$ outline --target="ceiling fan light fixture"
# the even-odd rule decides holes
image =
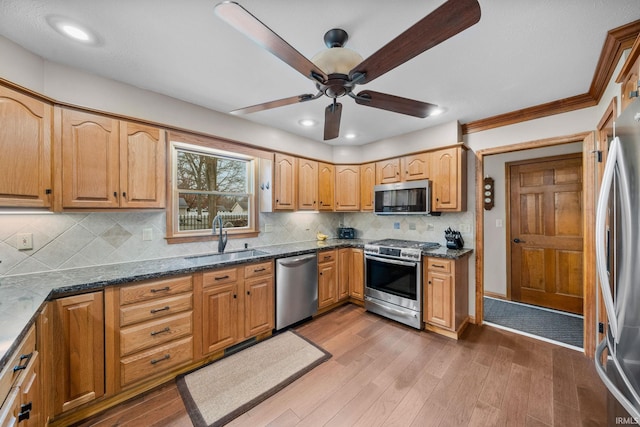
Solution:
[[[324,50],[315,55],[310,61],[328,75],[331,74],[339,74],[348,75],[351,70],[363,61],[363,57],[356,52],[348,48],[340,47],[332,47],[332,48]]]
[[[445,109],[440,107],[438,107],[431,111],[431,112],[429,115],[429,117],[434,117],[442,115],[445,111]]]
[[[344,138],[351,140],[356,138],[357,136],[357,134],[352,132],[345,134]]]

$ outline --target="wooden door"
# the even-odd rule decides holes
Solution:
[[[257,335],[264,332],[268,332],[272,330],[274,326],[274,296],[273,275],[266,275],[245,280],[245,337],[249,337]]]
[[[274,167],[275,171],[274,184],[274,190],[275,210],[296,210],[296,199],[297,193],[296,189],[297,177],[297,159],[293,156],[276,153]]]
[[[512,300],[581,314],[583,310],[583,244],[582,153],[512,163],[508,164],[510,196],[510,263],[510,288]]]
[[[317,210],[318,188],[318,162],[306,159],[298,159],[298,202],[297,206],[298,210]]]
[[[238,286],[235,282],[229,284],[212,286],[203,290],[202,299],[202,342],[203,356],[234,344],[238,339]]]
[[[58,299],[54,302],[55,308],[53,319],[53,344],[52,349],[53,365],[53,381],[55,385],[54,404],[53,413],[56,415],[101,397],[105,390],[104,365],[104,333],[103,292],[95,292]]]
[[[339,165],[335,167],[336,173],[336,202],[335,211],[360,211],[360,167],[356,165]]]
[[[351,264],[349,272],[349,292],[351,297],[362,300],[364,299],[364,253],[362,249],[351,248]]]
[[[118,121],[104,116],[64,109],[62,113],[62,151],[63,163],[62,167],[63,207],[74,208],[114,208],[119,206],[119,125]]]
[[[154,127],[125,122],[120,122],[120,206],[130,208],[165,208],[166,170],[166,154],[165,131]]]
[[[332,164],[322,163],[318,163],[318,196],[319,204],[318,209],[321,211],[333,211],[335,206],[335,169]]]
[[[334,260],[330,262],[322,263],[318,264],[318,308],[323,308],[329,306],[337,301],[337,291],[336,280],[337,276],[336,269],[336,264]]]
[[[51,207],[51,123],[52,107],[40,101],[20,93],[0,86],[0,119],[2,123],[0,127],[0,192],[0,206],[21,207]]]
[[[427,152],[403,157],[402,159],[403,179],[407,181],[429,179],[430,175],[430,161],[431,163],[430,153]]]
[[[338,250],[338,276],[337,280],[338,288],[337,299],[341,300],[349,297],[350,280],[351,262],[351,248],[342,248]]]
[[[374,196],[375,174],[375,163],[370,163],[368,164],[364,164],[360,166],[360,180],[361,202],[361,206],[360,204],[361,211],[373,211],[374,207]]]
[[[400,168],[400,158],[390,159],[376,162],[375,171],[376,169],[376,184],[382,184],[399,182],[401,181]]]
[[[452,297],[452,275],[429,271],[427,273],[427,288],[425,306],[426,304],[426,316],[424,320],[429,323],[448,328],[452,328],[452,308],[453,304]]]

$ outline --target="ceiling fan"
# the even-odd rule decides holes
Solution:
[[[343,47],[348,39],[347,33],[341,29],[332,29],[326,33],[324,39],[328,49],[319,53],[310,61],[253,15],[236,2],[226,1],[215,5],[215,13],[226,22],[314,82],[318,91],[314,94],[305,94],[272,101],[232,111],[233,114],[246,114],[317,99],[324,95],[332,99],[332,103],[325,108],[324,140],[338,138],[342,106],[336,99],[348,94],[358,104],[421,118],[425,118],[437,109],[436,105],[388,94],[366,90],[354,94],[355,86],[368,83],[387,72],[477,23],[481,17],[480,7],[477,0],[449,0],[364,60],[356,52]]]

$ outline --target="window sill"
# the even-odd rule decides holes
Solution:
[[[217,241],[219,236],[210,234],[206,234],[204,235],[195,235],[173,236],[169,236],[165,237],[168,244],[192,243],[194,242]],[[247,232],[232,233],[234,234],[229,233],[227,238],[231,239],[250,238],[258,237],[259,233],[258,231],[245,231]]]

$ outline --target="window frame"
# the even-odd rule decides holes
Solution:
[[[229,239],[257,237],[259,233],[259,202],[257,192],[257,186],[259,158],[270,156],[266,152],[216,139],[196,136],[174,132],[169,135],[168,151],[169,167],[169,178],[167,182],[167,191],[168,197],[166,215],[166,239],[169,244],[217,240],[219,235],[213,235],[211,229],[180,231],[179,224],[179,193],[182,191],[177,188],[177,159],[179,150],[231,159],[249,161],[247,182],[249,192],[248,225],[239,229],[225,228]]]

